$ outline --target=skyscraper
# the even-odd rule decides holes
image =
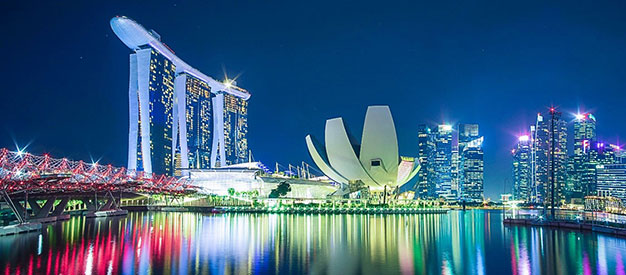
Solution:
[[[458,140],[459,162],[459,174],[458,172],[459,190],[458,197],[464,199],[468,199],[476,201],[482,201],[483,197],[484,165],[483,154],[483,149],[482,147],[484,138],[479,136],[478,124],[459,124],[459,136]]]
[[[450,199],[455,198],[460,198],[462,190],[462,185],[460,177],[461,165],[461,161],[459,153],[458,143],[455,143],[455,137],[453,133],[452,147],[451,156],[451,170],[450,168],[451,174],[451,189],[450,193],[451,193]]]
[[[182,74],[177,78],[186,85],[186,93],[184,99],[185,105],[179,105],[177,112],[185,112],[186,139],[181,139],[177,144],[176,153],[181,155],[181,148],[188,147],[188,168],[207,168],[211,166],[211,158],[213,130],[213,108],[212,99],[214,96],[211,92],[210,86],[205,82],[191,75],[186,74]],[[182,160],[179,167],[183,167]],[[187,106],[184,108],[179,108],[183,106]],[[179,119],[179,116],[174,117]],[[184,136],[184,133],[179,136]]]
[[[176,169],[218,167],[246,161],[248,156],[247,139],[247,101],[250,95],[247,91],[235,86],[230,80],[219,82],[195,69],[176,56],[172,50],[161,42],[161,37],[156,32],[147,30],[136,22],[126,17],[116,17],[111,20],[111,26],[115,34],[134,52],[130,54],[129,109],[130,118],[128,164],[129,171],[143,171],[149,174],[153,173],[172,175]]]
[[[130,88],[133,92],[129,93],[130,110],[129,169],[135,168],[139,171],[154,171],[160,174],[173,174],[173,159],[172,146],[174,135],[173,130],[174,126],[173,119],[174,97],[174,81],[176,73],[176,65],[155,49],[149,47],[136,50],[134,54],[130,54]],[[140,84],[137,78],[143,78]]]
[[[514,182],[513,195],[516,200],[521,200],[527,203],[532,202],[532,151],[532,139],[527,135],[523,135],[518,138],[517,146],[512,150],[513,158],[513,176]]]
[[[228,94],[224,94],[224,141],[226,165],[238,163],[247,162],[248,158],[247,129],[247,101],[241,98]]]
[[[567,172],[567,125],[566,121],[560,118],[560,114],[555,111],[553,115],[549,114],[547,118],[538,113],[535,131],[534,146],[534,158],[535,177],[533,181],[536,195],[534,203],[551,205],[553,176],[554,178],[554,191],[555,205],[559,205],[565,198],[563,192],[565,184]]]
[[[417,181],[414,189],[416,194],[416,197],[429,199],[436,198],[436,190],[434,182],[434,164],[435,148],[434,137],[430,127],[424,124],[418,125],[418,159],[420,166],[417,177]]]
[[[533,187],[534,199],[533,203],[538,204],[544,204],[545,189],[549,186],[549,178],[550,164],[549,160],[550,144],[550,127],[548,122],[544,121],[544,117],[540,114],[537,114],[537,118],[533,133],[534,135],[532,148],[533,147],[534,174]]]
[[[568,175],[570,184],[568,192],[572,198],[581,198],[588,194],[590,188],[584,184],[583,175],[587,169],[585,163],[589,161],[589,155],[590,143],[594,142],[596,137],[596,119],[592,114],[588,113],[576,115],[573,127],[574,151],[570,161],[570,172]]]
[[[452,133],[453,129],[451,125],[438,125],[436,132],[434,134],[435,151],[433,167],[434,173],[435,192],[438,197],[442,197],[448,199],[453,199],[452,188],[452,151],[453,147],[452,140]]]
[[[593,141],[586,144],[585,155],[584,161],[582,165],[581,173],[580,178],[581,176],[582,191],[585,196],[590,196],[597,195],[598,173],[598,167],[604,165],[619,164],[620,162],[618,156],[621,150],[618,146],[597,141]]]

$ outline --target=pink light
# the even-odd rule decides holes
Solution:
[[[529,140],[529,136],[527,135],[521,135],[523,136],[519,136],[518,140],[521,142],[525,142]]]

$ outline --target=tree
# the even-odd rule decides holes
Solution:
[[[271,198],[277,198],[283,196],[284,196],[289,192],[291,191],[291,188],[289,184],[285,181],[283,181],[274,189],[272,189],[268,197]]]

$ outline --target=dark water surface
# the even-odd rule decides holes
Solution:
[[[136,212],[125,217],[89,219],[74,216],[70,221],[49,225],[43,232],[0,237],[0,273],[39,274],[215,274],[301,274],[305,273],[328,274],[540,274],[625,274],[626,240],[602,234],[518,226],[503,226],[500,211],[452,211],[448,214],[408,215],[301,215],[279,214],[215,214]]]

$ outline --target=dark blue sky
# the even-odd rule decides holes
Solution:
[[[5,0],[0,6],[0,43],[2,84],[0,106],[0,146],[15,149],[14,141],[23,146],[30,143],[29,151],[77,159],[101,159],[100,163],[126,164],[128,125],[128,49],[111,31],[108,20],[115,15],[125,15],[158,32],[164,41],[183,59],[206,74],[222,79],[225,70],[230,75],[241,74],[237,83],[252,93],[249,111],[249,142],[255,158],[268,164],[310,161],[304,142],[307,132],[323,138],[324,119],[343,115],[356,137],[360,136],[366,106],[376,104],[391,105],[403,155],[416,155],[416,126],[420,123],[461,122],[478,123],[485,138],[485,195],[495,198],[510,185],[510,151],[518,134],[524,131],[538,113],[554,103],[566,113],[580,109],[593,111],[598,118],[598,135],[611,143],[626,135],[626,95],[626,2],[575,2],[481,1],[428,1],[423,2],[359,1],[338,3],[334,1],[213,1],[189,2],[123,1],[100,5],[85,2],[34,4]]]

